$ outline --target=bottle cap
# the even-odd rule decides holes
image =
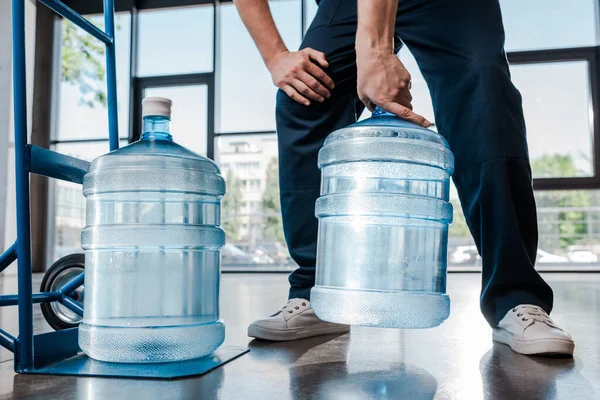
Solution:
[[[142,102],[142,117],[151,116],[162,116],[170,118],[171,116],[172,102],[170,99],[162,97],[146,97]]]

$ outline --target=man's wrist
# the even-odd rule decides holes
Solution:
[[[393,38],[383,35],[377,35],[373,36],[368,34],[362,34],[359,32],[357,32],[355,44],[355,48],[358,53],[385,54],[393,53]]]
[[[288,53],[289,51],[285,46],[272,51],[267,55],[265,55],[264,60],[266,66],[269,71],[271,70],[277,58],[283,53]]]

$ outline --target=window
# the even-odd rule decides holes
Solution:
[[[250,179],[248,180],[243,180],[242,179],[241,184],[243,188],[246,192],[259,192],[261,188],[261,180],[255,179]],[[247,206],[249,209],[249,203],[248,201]]]
[[[454,208],[453,221],[449,228],[448,249],[448,263],[450,267],[481,267],[481,260],[478,254],[476,247],[465,219],[454,183],[452,181],[450,189],[450,201]]]
[[[244,162],[242,163],[237,163],[235,164],[236,168],[240,171],[249,171],[257,169],[261,166],[259,162]]]
[[[543,270],[589,266],[600,266],[600,195],[600,191],[584,190],[565,190],[563,191],[539,191],[535,193],[538,220],[539,242],[536,264],[536,268]],[[468,267],[481,268],[481,260],[467,226],[458,199],[454,185],[452,185],[451,200],[454,206],[454,220],[449,231],[448,256],[448,263],[450,267]]]
[[[411,76],[412,87],[411,92],[413,99],[412,103],[414,111],[423,116],[433,123],[435,120],[432,103],[428,87],[414,57],[407,47],[404,45],[399,54],[400,59]]]
[[[132,107],[130,96],[130,66],[135,63],[135,96],[160,95],[172,98],[174,103],[172,130],[175,141],[200,154],[214,156],[229,187],[222,206],[222,221],[228,237],[228,244],[223,250],[223,268],[294,268],[286,249],[279,207],[277,148],[274,113],[276,89],[256,47],[246,30],[233,4],[216,3],[218,8],[218,28],[214,23],[214,4],[140,11],[134,20],[136,37],[132,64],[130,59],[131,13],[118,13],[116,19],[117,72],[119,124],[121,138],[128,138]],[[598,0],[563,1],[500,0],[505,28],[513,81],[522,94],[533,174],[542,188],[562,189],[563,182],[592,185],[598,171],[594,171],[595,137],[592,81],[597,82],[594,50],[573,48],[598,45]],[[54,144],[58,151],[89,160],[108,150],[104,47],[68,21],[62,20],[61,64]],[[595,264],[600,253],[600,213],[595,209],[600,202],[600,191],[536,191],[540,232],[539,266]],[[85,210],[80,186],[58,181],[54,187],[55,257],[80,250],[80,231],[84,224]],[[318,10],[317,0],[271,0],[269,4],[276,23],[288,48],[295,51]],[[450,198],[455,210],[454,221],[449,232],[448,264],[462,267],[481,266],[479,258],[462,212],[456,191],[453,185]],[[412,76],[413,109],[431,121],[435,121],[429,90],[413,56],[405,46],[398,55]],[[90,21],[103,28],[102,16],[90,16]],[[220,59],[215,60],[214,42]],[[366,118],[371,114],[366,110],[360,118]]]
[[[104,45],[67,20],[61,19],[61,30],[59,102],[57,109],[57,129],[53,140],[56,151],[89,161],[109,151],[108,136],[108,113],[106,107],[106,86],[105,53]],[[80,241],[81,231],[85,223],[85,204],[80,185],[62,181],[53,181],[55,209],[52,215],[55,231],[53,249],[53,259],[75,252],[82,252]],[[119,128],[119,133],[122,138],[128,137],[129,120],[130,66],[130,42],[131,18],[129,13],[118,13],[115,18],[116,31],[115,31]],[[89,20],[103,29],[103,16],[91,16]],[[127,144],[126,140],[122,140],[121,145]],[[68,142],[75,140],[79,142]]]
[[[222,204],[222,225],[227,234],[228,249],[224,250],[222,261],[224,270],[246,267],[277,269],[290,269],[294,265],[287,251],[281,221],[281,213],[279,200],[277,142],[275,134],[222,135],[216,139],[216,160],[222,167],[222,172],[227,182],[227,191]],[[248,153],[232,151],[241,140],[254,148],[253,152]],[[239,168],[240,164],[253,167],[249,169]],[[224,164],[232,167],[227,169],[223,168]]]
[[[139,13],[139,21],[138,76],[148,76],[169,75],[213,71],[213,16],[214,10],[212,6],[203,6],[201,7],[192,7],[143,11]]]
[[[274,113],[276,89],[257,49],[245,28],[233,4],[227,4],[220,7],[221,28],[219,33],[220,41],[219,101],[218,132],[270,131],[275,129],[275,122]],[[299,0],[269,1],[275,21],[288,48],[295,50],[300,46],[300,5]]]
[[[593,164],[590,83],[588,72],[588,63],[584,61],[572,61],[517,65],[511,65],[512,80],[522,94],[532,168],[534,178],[576,177],[593,176],[594,172]]]
[[[318,10],[318,6],[316,0],[304,0],[305,25],[303,31],[306,32],[310,26],[310,25],[314,18]]]
[[[106,105],[105,49],[104,45],[64,18],[61,22],[61,38],[62,42],[60,58],[61,68],[57,128],[55,140],[86,139],[108,139],[108,116]],[[120,137],[128,137],[129,117],[129,105],[130,81],[129,77],[130,39],[130,23],[131,19],[129,14],[120,13],[115,16],[116,31],[115,31],[119,128]],[[102,29],[104,25],[102,16],[93,16],[88,19]]]
[[[55,233],[53,259],[57,259],[63,256],[73,253],[82,252],[80,239],[81,235],[81,231],[85,224],[85,200],[82,194],[82,186],[74,183],[56,180],[54,183],[54,203],[55,207],[54,220],[54,229]],[[61,153],[89,161],[109,151],[108,141],[89,143],[60,143],[55,146],[55,150]],[[120,146],[126,145],[126,141],[121,141]]]
[[[173,102],[171,129],[173,140],[179,144],[199,154],[206,156],[207,152],[207,115],[208,90],[206,85],[190,85],[188,86],[176,86],[149,88],[145,90],[145,96],[158,96],[170,98]]]
[[[588,46],[593,46],[597,44],[596,20],[598,13],[597,0],[580,0],[571,2],[560,0],[500,0],[506,36],[506,51],[533,50],[555,48],[566,48]]]
[[[600,202],[600,191],[571,190],[563,191],[541,191],[536,193],[536,200],[538,212],[539,244],[537,263],[538,267],[566,266],[599,265],[600,245],[600,210],[598,206]]]

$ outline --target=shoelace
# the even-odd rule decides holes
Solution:
[[[560,329],[552,320],[545,311],[541,308],[537,306],[529,305],[524,305],[513,308],[512,312],[517,313],[517,317],[521,318],[525,322],[531,320],[534,322],[532,323],[538,322],[543,323],[553,328]]]

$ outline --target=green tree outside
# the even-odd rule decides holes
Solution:
[[[278,161],[276,157],[273,157],[269,163],[266,172],[266,186],[263,198],[263,212],[269,215],[265,219],[265,237],[271,239],[283,242],[284,238],[283,228],[281,218],[281,212],[278,176]]]
[[[61,80],[78,87],[81,94],[80,103],[93,108],[97,106],[106,107],[107,103],[106,87],[105,52],[105,45],[68,20],[63,18],[62,22],[61,73]],[[104,26],[103,21],[98,21],[97,26],[103,30]],[[116,24],[115,30],[120,30],[120,25]]]
[[[538,217],[540,228],[541,247],[555,248],[557,244],[562,249],[581,242],[586,236],[588,232],[586,211],[574,211],[566,210],[553,213],[539,213]],[[582,190],[566,190],[564,191],[540,191],[536,193],[536,201],[538,209],[549,208],[584,208],[592,205],[592,197],[590,193]],[[535,177],[550,177],[573,176],[581,175],[581,171],[576,168],[572,155],[552,154],[546,154],[532,161],[531,166]],[[558,234],[558,243],[553,243],[552,234]]]
[[[223,227],[229,240],[239,240],[240,238],[239,213],[243,203],[243,195],[241,186],[241,182],[231,170],[229,170],[226,177],[227,187],[227,191],[222,203],[222,215]]]
[[[572,245],[577,244],[584,240],[588,232],[586,211],[574,211],[566,210],[554,212],[539,212],[538,217],[540,232],[540,247],[552,250],[557,248],[564,249]],[[551,208],[584,208],[592,205],[594,201],[591,193],[584,191],[568,190],[570,191],[536,191],[536,201],[538,209]],[[546,154],[532,161],[531,166],[535,177],[581,176],[584,172],[577,169],[573,157],[567,154]],[[454,237],[469,237],[470,233],[459,202],[453,200],[454,214],[453,222],[449,230],[449,236]]]
[[[452,200],[451,203],[453,207],[453,220],[450,226],[449,231],[449,237],[465,237],[467,238],[471,236],[471,234],[462,211],[461,205],[458,200]]]

